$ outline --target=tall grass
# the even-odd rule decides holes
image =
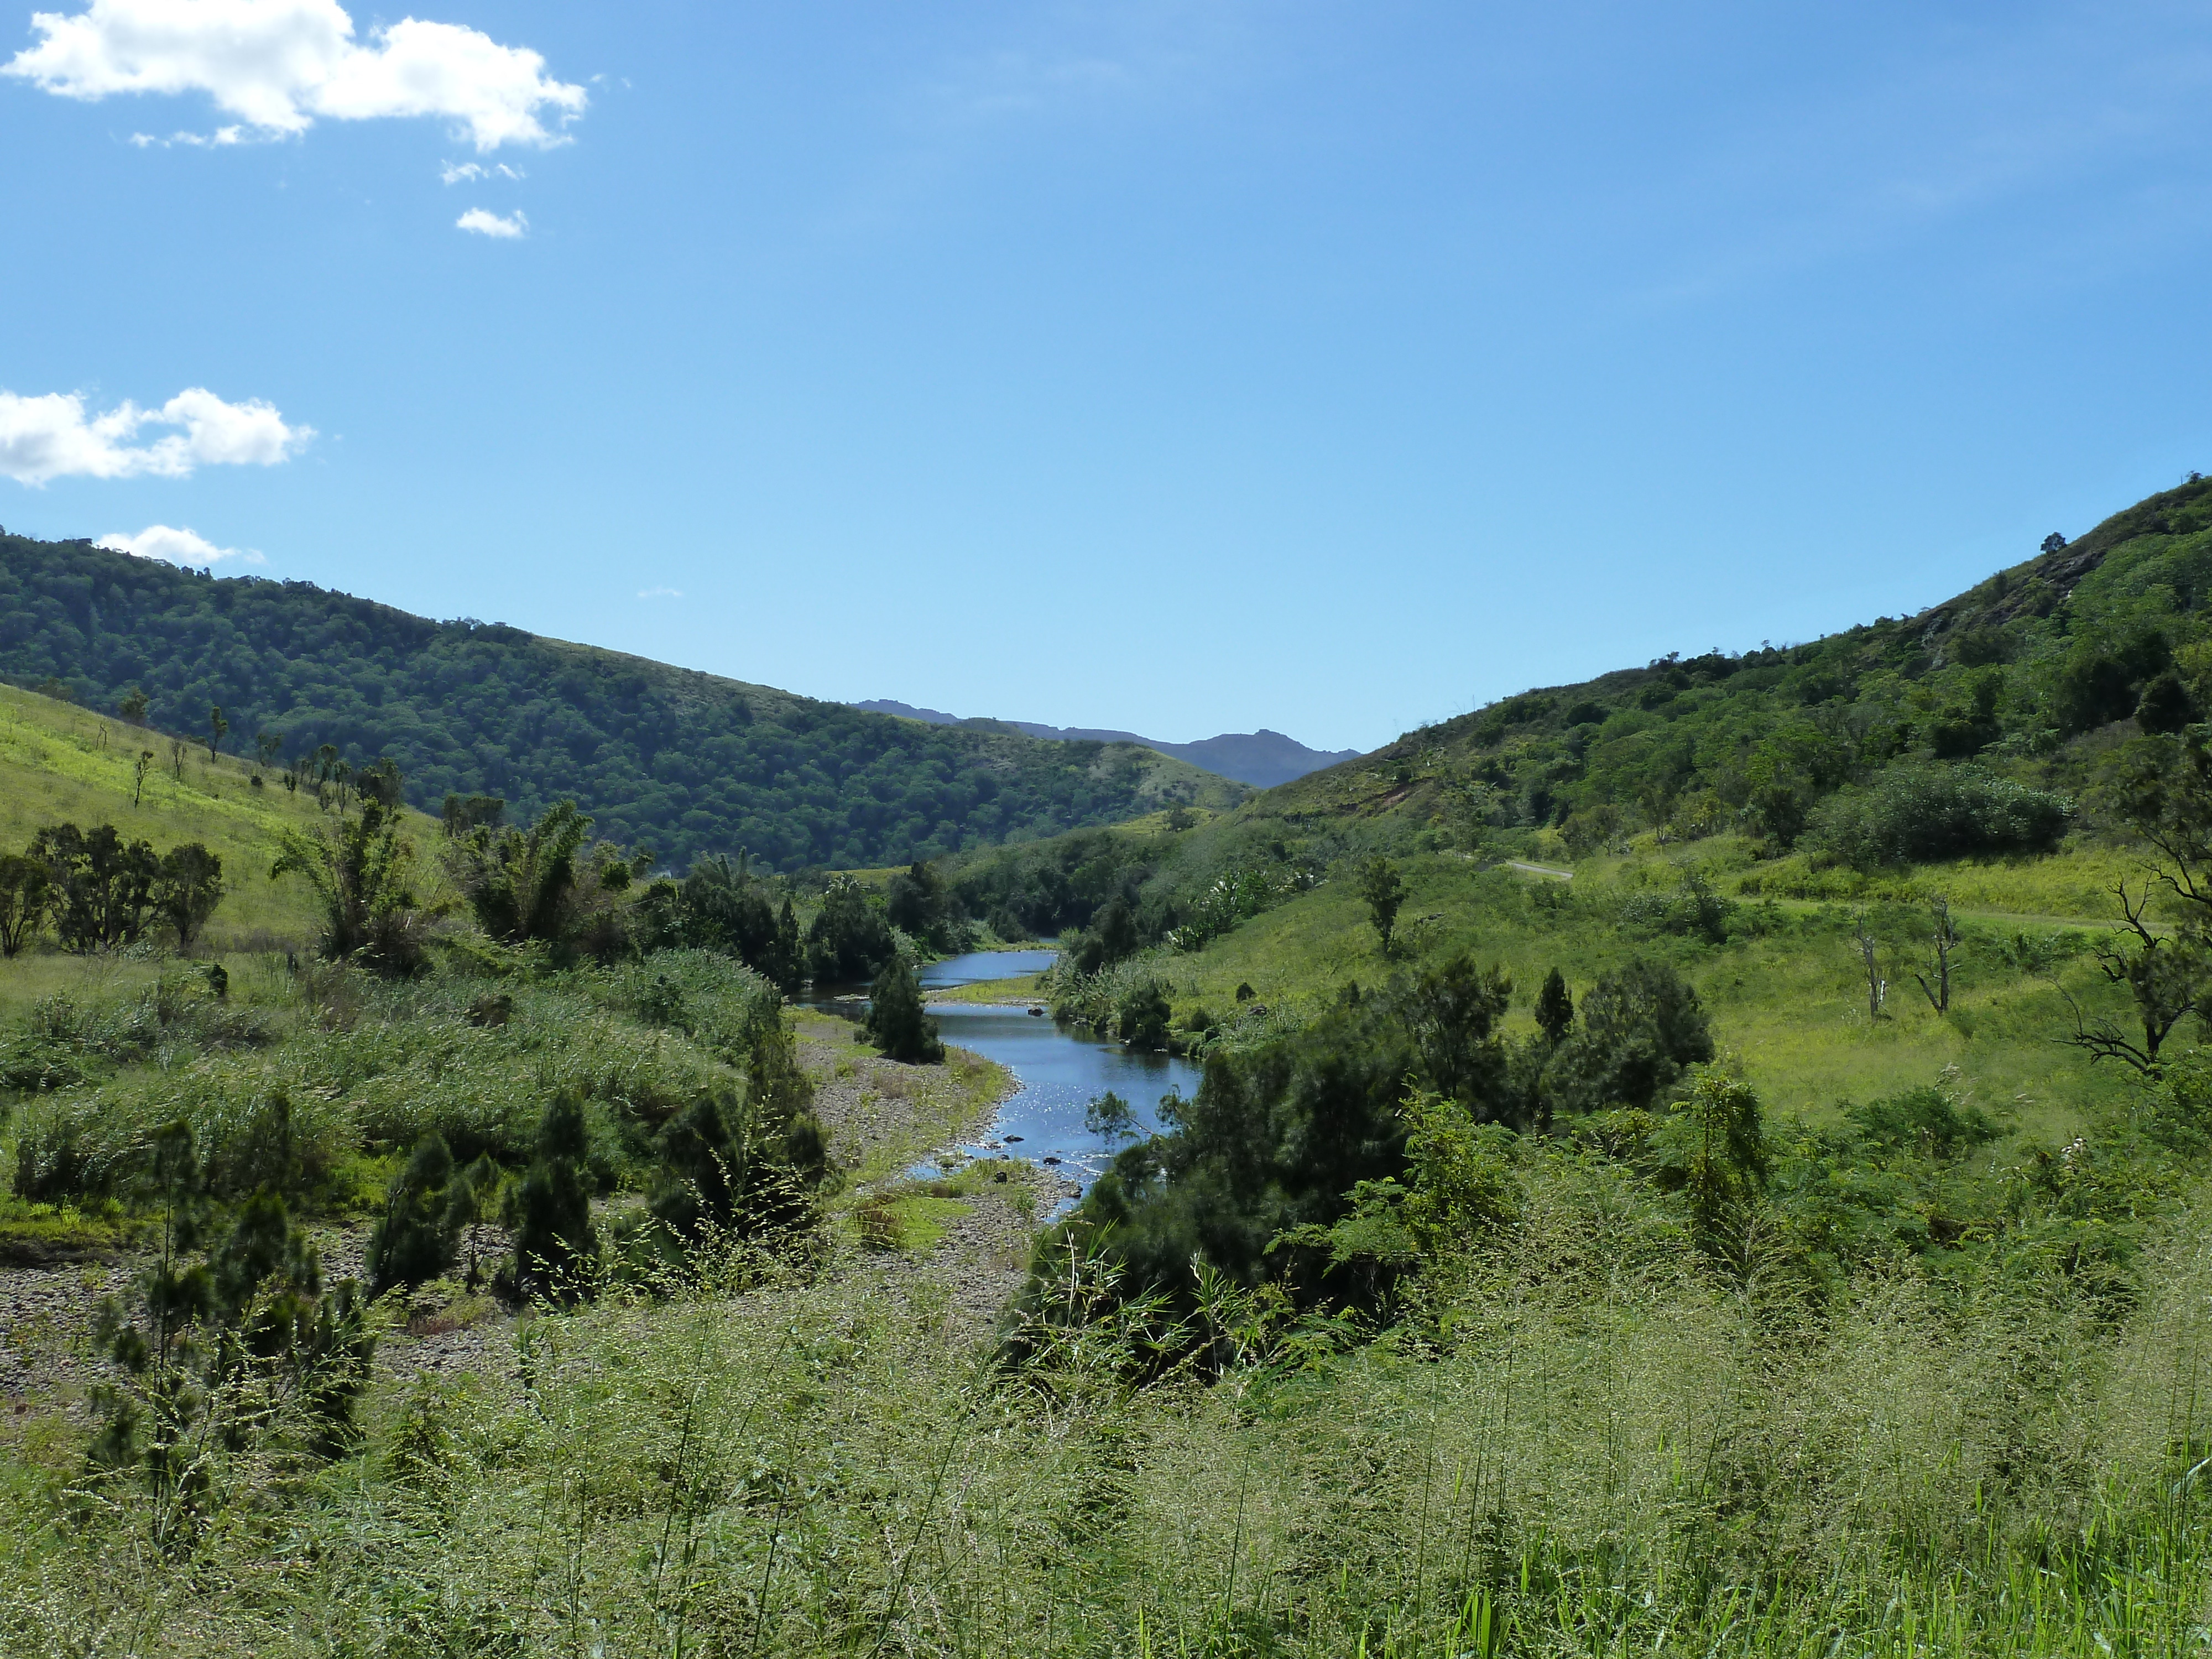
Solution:
[[[1161,1655],[2179,1655],[2204,1650],[2208,1590],[2204,1480],[2212,1414],[2203,1385],[2212,1290],[2212,1217],[2200,1209],[2164,1240],[2124,1320],[2057,1276],[1937,1296],[1909,1274],[1875,1281],[1825,1311],[1799,1303],[1786,1276],[1717,1279],[1622,1172],[1563,1158],[1540,1173],[1511,1249],[1478,1249],[1380,1340],[1270,1319],[1263,1304],[1218,1305],[1205,1372],[1159,1362],[1160,1330],[1142,1308],[1092,1320],[1097,1268],[1075,1259],[1020,1370],[992,1364],[933,1301],[849,1266],[811,1281],[707,1273],[669,1301],[611,1303],[525,1324],[516,1381],[387,1387],[372,1401],[369,1443],[340,1463],[237,1470],[234,1516],[185,1559],[163,1558],[127,1496],[71,1505],[70,1457],[19,1462],[0,1527],[0,1634],[18,1650],[120,1653]]]

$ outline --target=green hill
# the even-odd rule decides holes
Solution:
[[[211,705],[226,711],[233,748],[246,749],[263,730],[281,733],[293,757],[335,744],[356,765],[388,752],[405,772],[410,800],[434,811],[447,793],[504,796],[513,816],[529,817],[560,797],[574,796],[610,839],[646,843],[678,869],[703,854],[744,849],[771,867],[887,866],[1127,817],[1177,803],[1225,806],[1243,797],[1243,787],[1139,745],[1043,742],[1019,734],[929,726],[476,621],[435,622],[305,583],[212,577],[90,546],[0,535],[0,675],[107,710],[137,686],[150,695],[152,722],[189,736],[204,730]]]
[[[1507,965],[1519,987],[1517,1021],[1550,967],[1580,986],[1630,956],[1666,957],[1689,976],[1770,1104],[1796,1113],[1921,1084],[1953,1065],[1989,1100],[2024,1100],[2037,1127],[2062,1127],[2120,1079],[2052,1041],[2069,1019],[2057,981],[2087,1010],[2125,1017],[2125,1001],[2083,952],[2114,916],[2113,881],[2141,878],[2140,860],[2094,810],[2100,760],[2142,727],[2171,730],[2212,707],[2212,483],[2196,482],[2150,500],[1918,617],[1882,620],[1801,646],[1662,660],[1577,684],[1533,690],[1267,792],[1177,834],[1158,818],[969,856],[954,872],[964,903],[1002,934],[1078,933],[1096,956],[1117,926],[1122,961],[1062,1000],[1102,1018],[1132,982],[1161,983],[1181,1020],[1231,1017],[1239,985],[1279,1017],[1389,976],[1352,875],[1369,856],[1397,860],[1407,887],[1401,931],[1407,963],[1439,962],[1464,951]],[[1940,892],[1955,907],[1969,942],[1954,1006],[1939,1018],[1917,989],[1930,900]],[[1889,993],[1879,1022],[1869,1018],[1860,921],[1870,929]]]

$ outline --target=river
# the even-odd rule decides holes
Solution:
[[[1133,1053],[1118,1044],[1098,1042],[1028,1011],[1044,1003],[980,1004],[938,1002],[929,1005],[945,1040],[1004,1066],[1014,1074],[1018,1087],[1000,1105],[984,1134],[958,1149],[974,1156],[1012,1155],[1047,1165],[1086,1188],[1109,1161],[1113,1150],[1085,1127],[1085,1107],[1109,1090],[1130,1103],[1141,1135],[1158,1128],[1157,1102],[1170,1091],[1189,1097],[1197,1090],[1200,1069],[1185,1060],[1164,1054]],[[1041,950],[975,952],[933,963],[918,970],[924,994],[1040,972],[1057,953]],[[934,1173],[933,1164],[918,1172]]]

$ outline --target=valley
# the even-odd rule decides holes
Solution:
[[[2212,1581],[2203,1495],[2212,1012],[2212,485],[2153,497],[1939,607],[1796,646],[1677,658],[1518,696],[1256,791],[1139,744],[930,725],[282,584],[217,581],[70,544],[6,538],[0,648],[0,1019],[1,1639],[23,1651],[2050,1655],[2198,1651]]]

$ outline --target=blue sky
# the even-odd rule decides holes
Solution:
[[[622,6],[428,0],[413,19],[316,0],[52,0],[42,22],[0,10],[0,524],[49,537],[190,529],[237,570],[313,580],[439,617],[479,616],[833,699],[876,697],[1183,740],[1266,724],[1320,746],[1366,746],[1501,695],[1681,651],[1798,639],[1934,601],[2212,460],[2204,370],[2212,335],[2212,8],[2198,5],[1859,6],[1214,3]]]

